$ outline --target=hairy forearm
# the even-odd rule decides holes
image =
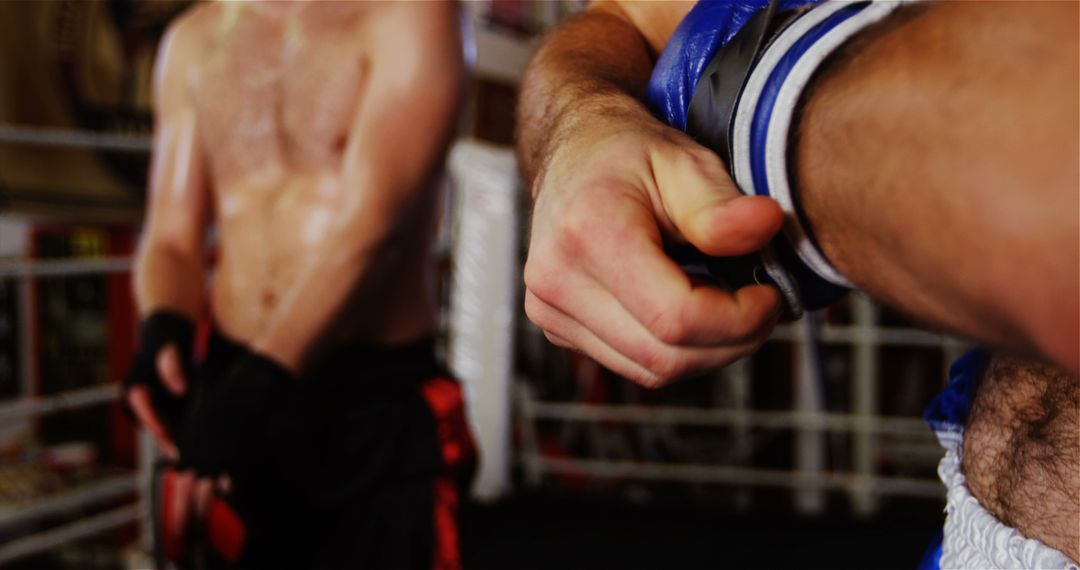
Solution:
[[[140,250],[134,277],[135,295],[139,312],[143,317],[157,310],[168,310],[180,313],[195,321],[201,312],[204,290],[202,278],[203,270],[201,259],[161,244],[147,243]]]
[[[571,142],[572,134],[591,119],[614,113],[648,114],[640,103],[652,66],[652,56],[644,38],[634,25],[615,10],[593,8],[557,30],[547,39],[530,64],[523,79],[518,110],[518,148],[520,164],[527,180],[533,180],[554,150]]]
[[[1078,336],[1078,221],[1077,6],[1073,4],[946,3],[912,8],[852,42],[812,85],[802,115],[795,168],[803,208],[824,251],[842,273],[871,294],[922,319],[991,344],[1037,351],[1076,372]]]

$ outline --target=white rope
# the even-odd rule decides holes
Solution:
[[[46,277],[61,277],[130,272],[134,263],[130,256],[114,256],[97,258],[41,260],[0,260],[0,278],[10,277],[21,278]]]
[[[76,409],[111,402],[118,399],[120,395],[120,387],[116,384],[109,384],[67,391],[43,397],[25,398],[6,403],[0,405],[0,425],[30,417],[34,417],[72,409]]]
[[[537,419],[609,422],[629,422],[647,424],[679,424],[705,426],[731,426],[818,431],[852,431],[886,433],[901,436],[925,437],[928,441],[933,441],[933,435],[927,424],[919,418],[866,416],[851,414],[768,411],[627,405],[607,405],[532,401],[526,411]]]
[[[775,469],[763,469],[716,465],[686,464],[665,464],[649,462],[572,459],[543,457],[536,460],[542,470],[547,472],[610,478],[622,478],[635,480],[672,481],[699,483],[730,484],[805,489],[842,489],[857,488],[880,494],[889,494],[934,498],[941,499],[945,494],[945,488],[939,481],[899,477],[877,477],[848,473],[810,472],[794,472]]]
[[[8,542],[0,547],[0,565],[22,558],[52,549],[67,543],[117,527],[136,522],[141,512],[139,505],[134,504],[85,518],[69,524]]]
[[[136,491],[136,481],[134,475],[127,474],[109,477],[91,484],[87,484],[58,494],[37,498],[24,506],[6,506],[0,509],[0,530],[21,525],[49,516],[66,513],[71,510],[131,494]]]
[[[0,125],[0,143],[34,146],[66,148],[78,148],[142,154],[149,153],[152,147],[152,137],[147,135],[139,135],[46,127],[36,127],[17,125]]]

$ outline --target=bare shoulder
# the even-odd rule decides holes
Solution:
[[[227,14],[224,6],[216,3],[203,3],[191,7],[181,14],[170,23],[162,40],[162,47],[174,44],[189,48],[197,47],[201,41],[209,38],[215,26],[220,26]]]
[[[153,81],[155,102],[159,112],[175,107],[187,97],[187,78],[190,72],[202,58],[214,23],[222,18],[221,7],[215,4],[200,4],[188,9],[170,23],[163,36],[157,52]]]
[[[171,22],[162,38],[157,57],[157,65],[159,73],[164,71],[163,67],[174,67],[181,64],[197,61],[201,54],[205,41],[210,37],[214,23],[219,23],[224,15],[220,5],[206,3],[191,7]]]
[[[379,9],[385,13],[392,13],[405,18],[421,18],[425,20],[431,20],[456,19],[460,9],[457,3],[449,0],[437,0],[421,2],[400,2],[378,3]]]
[[[371,17],[373,46],[376,60],[382,60],[390,63],[399,79],[407,83],[423,82],[434,87],[440,81],[453,79],[462,75],[464,67],[459,15],[459,7],[454,3],[446,1],[410,2],[377,3],[378,9]]]
[[[375,28],[380,31],[379,35],[389,43],[390,38],[397,37],[399,42],[402,37],[409,37],[414,45],[443,42],[459,36],[459,8],[456,3],[447,1],[430,1],[426,2],[394,2],[376,3],[372,19],[376,23]]]

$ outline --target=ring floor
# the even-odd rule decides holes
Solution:
[[[837,515],[814,518],[797,517],[774,500],[774,507],[762,506],[740,515],[729,508],[641,506],[590,498],[532,495],[491,506],[472,505],[464,516],[462,545],[465,569],[480,570],[513,568],[517,570],[548,569],[565,570],[611,568],[629,569],[766,568],[899,568],[913,570],[944,520],[941,507],[936,501],[913,500],[888,506],[872,519],[860,520]],[[844,512],[843,507],[829,512]]]

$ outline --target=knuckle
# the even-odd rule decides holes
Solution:
[[[558,272],[539,266],[527,264],[524,274],[525,287],[531,295],[526,297],[526,308],[533,304],[535,310],[541,302],[553,304],[559,300],[562,290],[562,282],[559,278]]]
[[[651,347],[647,348],[639,349],[634,356],[634,360],[644,369],[651,372],[664,367],[664,356],[661,350]]]
[[[572,348],[572,345],[562,339],[561,337],[557,336],[550,332],[544,330],[544,335],[548,342],[558,347],[563,348]]]
[[[680,358],[669,358],[655,373],[662,382],[666,383],[684,376],[690,372],[690,368],[685,360]]]
[[[667,345],[683,345],[691,339],[692,331],[690,324],[683,315],[683,312],[678,306],[662,308],[656,312],[654,316],[646,325],[650,333],[657,339]]]
[[[524,302],[524,308],[526,316],[535,324],[539,325],[538,321],[542,312],[539,300],[534,295],[526,295]]]
[[[715,173],[719,169],[723,168],[721,163],[717,154],[710,150],[697,144],[690,144],[683,147],[682,151],[679,155],[682,161],[684,167],[698,173],[709,174]]]
[[[627,378],[636,384],[647,389],[657,389],[663,386],[665,382],[660,376],[648,371],[632,372]]]
[[[594,225],[594,219],[592,213],[587,211],[587,207],[575,210],[570,210],[567,214],[559,223],[556,228],[556,244],[560,252],[573,259],[583,256],[587,250],[590,242],[589,238],[591,229]]]
[[[646,377],[640,380],[648,380],[655,385],[660,385],[684,374],[687,370],[685,361],[674,351],[665,347],[653,347],[639,351],[637,361],[647,372]]]
[[[544,270],[540,267],[541,263],[537,260],[538,256],[535,251],[529,253],[523,271],[523,281],[527,291],[535,292],[535,290],[542,286]]]
[[[551,316],[551,311],[547,310],[540,300],[530,295],[526,297],[524,307],[527,318],[547,335],[549,331],[554,332],[555,325],[555,321]]]

